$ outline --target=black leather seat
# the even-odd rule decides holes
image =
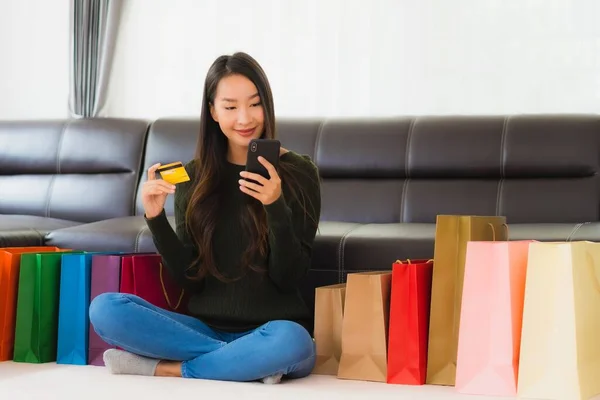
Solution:
[[[85,223],[131,214],[148,123],[144,121],[113,119],[81,119],[66,121],[38,121],[0,122],[0,213],[0,243],[7,242],[10,235],[12,243],[25,245],[39,240],[52,231]]]

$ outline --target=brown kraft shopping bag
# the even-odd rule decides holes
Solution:
[[[342,329],[346,284],[338,284],[315,288],[315,312],[314,335],[316,347],[316,362],[313,372],[314,374],[329,375],[337,375],[338,371],[341,354],[341,349]]]
[[[387,351],[391,282],[392,275],[391,271],[380,272],[348,273],[342,332],[342,353],[337,377],[344,379],[384,382],[387,380]]]
[[[437,215],[435,238],[430,317],[427,371],[426,384],[455,386],[459,330],[467,241],[507,241],[508,232],[506,225],[506,218],[501,216],[473,216]]]

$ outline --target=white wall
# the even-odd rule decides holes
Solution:
[[[600,106],[600,1],[594,0],[316,0],[292,1],[270,0],[231,0],[226,2],[187,0],[128,0],[115,61],[107,111],[109,115],[153,118],[176,115],[197,115],[200,109],[203,80],[209,66],[218,55],[243,50],[254,56],[264,67],[272,83],[278,116],[370,116],[408,114],[475,114],[561,112],[599,112]]]
[[[218,55],[243,50],[256,57],[266,70],[274,90],[277,115],[282,116],[367,116],[421,114],[474,114],[600,111],[600,0],[306,0],[302,1],[262,0],[199,1],[195,0],[127,0],[105,115],[150,118],[175,115],[198,116],[204,77],[209,66]],[[69,0],[0,0],[0,119],[64,118],[68,115],[69,34]]]
[[[0,0],[0,120],[15,119],[63,118],[68,117],[69,31],[69,0]]]

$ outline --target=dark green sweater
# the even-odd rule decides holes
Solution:
[[[175,209],[176,231],[170,226],[164,211],[156,217],[147,220],[155,245],[172,277],[184,285],[190,294],[188,309],[189,313],[216,329],[233,332],[253,329],[271,320],[291,320],[299,323],[311,331],[311,313],[302,299],[298,286],[310,268],[312,247],[317,227],[313,221],[319,221],[321,204],[319,178],[317,168],[310,158],[289,151],[281,156],[280,162],[290,164],[306,198],[306,216],[302,205],[293,200],[285,182],[282,183],[282,196],[275,202],[265,207],[269,232],[269,251],[266,259],[257,261],[266,268],[267,273],[254,272],[248,268],[240,269],[240,261],[250,239],[241,226],[239,215],[248,199],[257,201],[239,190],[240,172],[244,170],[244,166],[226,163],[222,180],[221,208],[213,239],[214,258],[219,272],[230,278],[242,277],[232,282],[223,283],[210,275],[199,282],[186,280],[185,271],[197,257],[198,252],[186,229],[185,214],[194,179],[195,161],[188,163],[185,168],[192,179],[188,182],[177,185],[175,196]]]

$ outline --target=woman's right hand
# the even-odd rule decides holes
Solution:
[[[143,184],[141,198],[146,218],[150,219],[159,215],[163,209],[168,195],[175,192],[175,186],[161,179],[156,179],[156,170],[161,166],[160,162],[151,166],[148,170],[148,180]]]

